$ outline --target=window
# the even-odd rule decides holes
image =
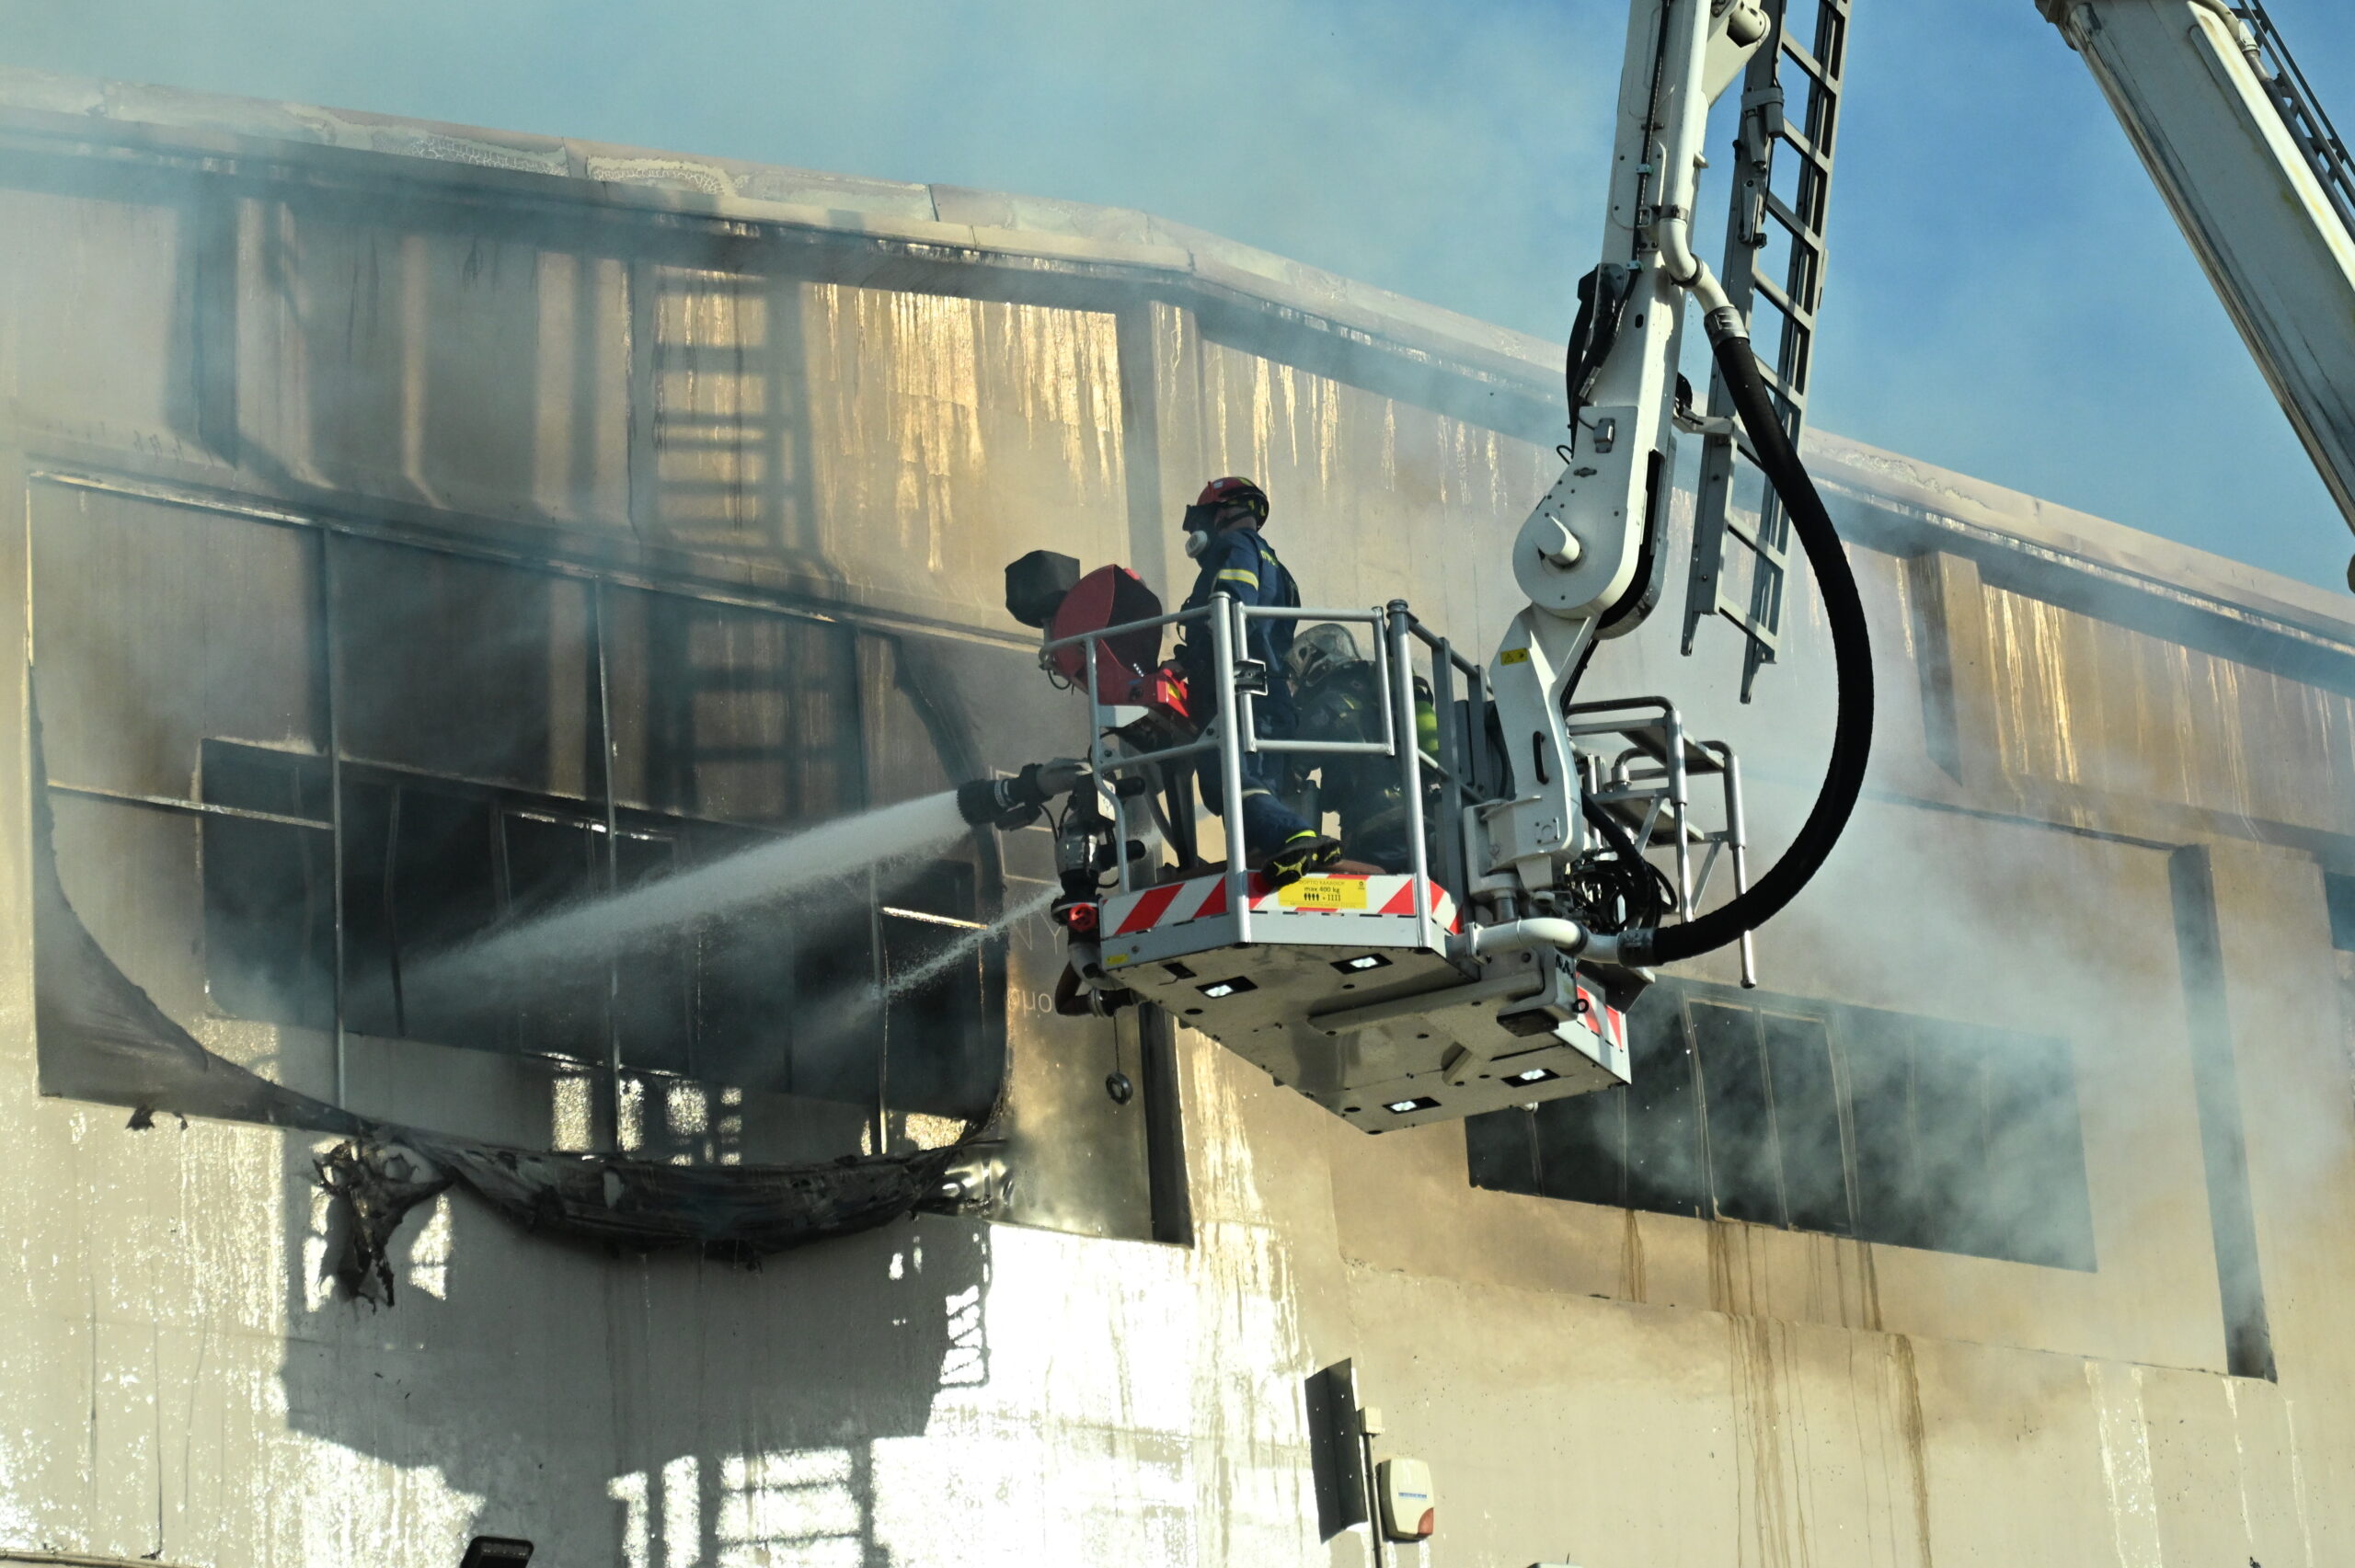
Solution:
[[[787,1164],[950,1141],[994,1112],[1008,1168],[991,1201],[1004,1216],[1102,1235],[1157,1235],[1184,1196],[1167,1070],[1140,1070],[1135,1038],[1050,1010],[1063,944],[1043,917],[1015,921],[999,940],[976,941],[976,927],[1040,888],[1042,834],[982,841],[959,832],[917,858],[679,928],[606,970],[604,956],[482,995],[435,987],[429,970],[444,949],[618,882],[628,887],[954,783],[1070,721],[1068,700],[1032,680],[1020,652],[751,601],[708,587],[600,578],[573,562],[499,557],[43,482],[31,503],[36,686],[61,879],[79,925],[131,981],[219,1058],[297,1091],[383,1118],[518,1147],[620,1147],[644,1159]],[[55,1029],[39,1041],[46,1082],[93,1082],[88,1043]],[[1116,1063],[1139,1080],[1135,1103],[1115,1104],[1102,1085]]]
[[[435,984],[433,957],[497,930],[603,891],[607,877],[604,820],[580,803],[422,774],[347,765],[343,784],[346,1025],[363,1034],[594,1062],[605,1060],[610,1033],[627,1066],[849,1104],[890,1103],[942,1116],[970,1110],[991,1088],[975,1049],[982,1025],[978,963],[937,965],[978,922],[975,876],[968,864],[938,861],[884,885],[840,884],[793,904],[713,919],[624,952],[611,976],[593,958],[547,974],[506,976],[494,990]],[[216,1006],[235,1016],[323,1028],[333,1024],[333,821],[326,760],[216,740],[203,744],[202,800],[253,815],[203,817],[201,844],[209,986]],[[751,846],[761,836],[738,827],[637,811],[619,814],[612,875],[623,888]],[[938,971],[869,1013],[845,1015],[843,1002],[930,966]],[[925,1044],[894,1064],[873,1047],[878,1026],[885,1037]]]
[[[1634,1081],[1630,1087],[1471,1118],[1466,1130],[1475,1185],[1653,1211],[1738,1219],[1903,1245],[2085,1270],[2096,1265],[2073,1068],[2066,1041],[1890,1012],[1770,997],[1694,982],[1663,980],[1645,994],[1630,1017]]]
[[[2333,946],[2339,951],[2355,951],[2355,876],[2324,873],[2323,877]]]
[[[962,941],[997,899],[972,846],[957,841],[889,876],[860,876],[702,921],[624,950],[473,987],[435,980],[436,955],[616,885],[626,888],[948,781],[931,689],[913,673],[907,640],[828,618],[589,577],[572,569],[74,493],[45,493],[34,561],[45,755],[74,867],[107,867],[79,889],[92,933],[167,1013],[294,1025],[297,1037],[227,1032],[264,1072],[323,1095],[351,1092],[381,1114],[435,1114],[448,1063],[384,1047],[400,1040],[545,1059],[552,1073],[474,1075],[512,1097],[475,1107],[519,1138],[540,1113],[529,1082],[586,1083],[594,1113],[668,1094],[650,1077],[686,1078],[739,1093],[744,1152],[760,1159],[823,1157],[900,1138],[934,1140],[991,1110],[1002,1075],[1004,956]]]

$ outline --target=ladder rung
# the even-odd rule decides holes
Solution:
[[[716,362],[726,372],[731,371],[748,377],[758,377],[768,373],[760,361],[768,349],[767,345],[757,342],[721,342],[718,343],[660,339],[653,346],[664,366],[674,365],[682,361]]]
[[[1788,557],[1786,548],[1763,540],[1753,532],[1743,529],[1737,520],[1729,515],[1725,525],[1727,533],[1738,540],[1764,564],[1779,571],[1786,568]]]
[[[1823,238],[1819,230],[1792,210],[1780,197],[1770,190],[1765,195],[1764,204],[1768,212],[1781,222],[1791,234],[1809,250],[1820,257],[1824,249]]]
[[[701,666],[690,668],[688,686],[698,692],[775,693],[806,689],[807,681],[792,670],[754,670],[733,666]]]
[[[704,428],[716,430],[742,429],[755,435],[764,433],[764,428],[777,423],[775,417],[766,412],[725,413],[700,413],[658,408],[656,412],[657,421],[665,429]]]
[[[1782,50],[1806,73],[1817,82],[1834,92],[1838,91],[1839,84],[1809,49],[1796,41],[1786,31],[1781,40]]]
[[[665,451],[747,453],[765,452],[766,443],[755,439],[757,432],[739,433],[676,429],[666,421],[657,428],[657,443]]]
[[[1833,4],[1832,0],[1818,0],[1816,35],[1811,43],[1806,46],[1813,58],[1827,68],[1821,78],[1836,93],[1844,76],[1845,50],[1850,18],[1846,4]]]
[[[1753,280],[1755,288],[1768,298],[1786,317],[1810,330],[1816,325],[1814,312],[1792,299],[1783,287],[1768,277],[1761,276]]]
[[[1761,625],[1746,614],[1722,609],[1718,612],[1748,639],[1763,647],[1772,650],[1779,647],[1779,628]]]
[[[1819,150],[1810,138],[1786,121],[1777,135],[1821,170],[1829,171],[1832,164],[1831,155]]]
[[[1833,169],[1850,0],[1817,0],[1815,38],[1805,44],[1778,27],[1774,70],[1786,58],[1806,76],[1804,112],[1783,119],[1775,137],[1800,159],[1795,197],[1787,200],[1772,189],[1763,192],[1762,213],[1785,230],[1793,265],[1789,282],[1763,276],[1754,262],[1727,282],[1745,310],[1763,300],[1785,319],[1772,364],[1753,349],[1760,375],[1776,399],[1775,417],[1793,435],[1803,423],[1809,372],[1821,300],[1827,193]],[[1690,652],[1694,627],[1705,615],[1729,623],[1746,639],[1741,699],[1748,702],[1757,669],[1775,660],[1791,548],[1788,518],[1780,515],[1770,494],[1758,514],[1740,519],[1729,506],[1730,452],[1713,467],[1723,443],[1712,442],[1705,454],[1703,511],[1696,546],[1714,534],[1715,543],[1694,550],[1684,628],[1685,652]],[[1746,606],[1729,594],[1730,537],[1754,558]],[[1711,403],[1716,409],[1722,377],[1713,379]]]

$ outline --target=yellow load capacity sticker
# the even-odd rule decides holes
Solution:
[[[1293,883],[1279,890],[1278,898],[1281,907],[1316,910],[1364,910],[1367,906],[1367,885],[1362,879],[1319,877],[1309,877]]]
[[[1498,662],[1501,665],[1516,665],[1529,661],[1529,651],[1526,647],[1503,650],[1499,656]]]

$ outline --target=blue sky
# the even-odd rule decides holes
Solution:
[[[1143,208],[1393,289],[1551,338],[1562,335],[1599,232],[1600,176],[1626,17],[1623,0],[1199,0],[1183,6],[1109,0],[0,0],[0,60],[11,64]],[[2316,583],[2343,589],[2351,540],[2082,66],[2028,0],[1857,0],[1814,417],[1824,427]],[[2268,0],[2328,106],[2355,123],[2355,17],[2341,0]]]

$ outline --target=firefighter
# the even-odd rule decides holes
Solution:
[[[1350,859],[1396,873],[1409,866],[1408,823],[1399,759],[1377,756],[1295,754],[1295,801],[1313,801],[1310,811],[1337,813],[1343,853]],[[1388,700],[1376,663],[1362,657],[1349,627],[1330,623],[1308,626],[1296,638],[1287,658],[1296,713],[1295,736],[1304,741],[1379,742],[1384,736],[1384,708]],[[1426,754],[1437,754],[1437,717],[1428,681],[1416,677],[1417,740]],[[1319,775],[1314,784],[1307,777],[1312,769]]]
[[[1261,533],[1270,509],[1265,491],[1247,478],[1227,477],[1212,480],[1186,513],[1187,552],[1200,563],[1197,579],[1183,607],[1189,610],[1206,605],[1215,594],[1226,593],[1245,606],[1299,607],[1298,586]],[[1259,863],[1269,886],[1280,887],[1332,865],[1341,853],[1339,841],[1320,832],[1276,797],[1283,771],[1276,756],[1246,750],[1241,757],[1243,816],[1246,853]],[[1263,738],[1282,738],[1293,733],[1294,713],[1286,664],[1296,627],[1292,620],[1251,620],[1236,658],[1256,661],[1266,672],[1267,692],[1254,702],[1255,727]],[[1218,715],[1211,635],[1205,624],[1189,624],[1179,657],[1204,725],[1226,722]],[[1222,780],[1215,764],[1197,768],[1204,801],[1213,812],[1223,810]]]

